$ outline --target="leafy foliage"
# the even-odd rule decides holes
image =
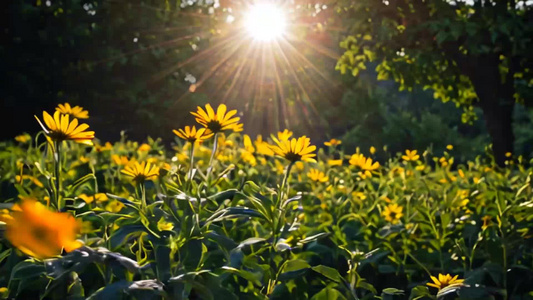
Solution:
[[[158,140],[150,139],[142,145],[124,138],[117,143],[91,146],[63,142],[59,178],[53,171],[54,157],[41,136],[17,143],[0,143],[2,206],[7,208],[19,198],[31,197],[49,201],[53,208],[55,180],[61,180],[59,194],[66,209],[82,223],[80,239],[86,244],[75,251],[42,261],[24,256],[7,241],[2,241],[0,282],[9,297],[27,298],[37,294],[44,298],[74,298],[107,299],[125,297],[140,299],[239,299],[243,298],[300,299],[400,299],[429,299],[455,297],[484,299],[503,296],[512,299],[527,297],[532,276],[532,205],[531,170],[522,157],[508,157],[508,168],[500,169],[487,157],[479,157],[464,164],[455,165],[452,149],[440,154],[425,151],[405,161],[400,153],[385,153],[383,164],[372,164],[372,172],[360,172],[365,165],[349,164],[350,155],[335,146],[319,149],[316,163],[287,162],[260,152],[263,141],[245,143],[242,134],[219,135],[214,164],[209,166],[212,139],[196,145],[195,165],[190,166],[190,144],[176,143],[172,151],[167,151]],[[149,162],[160,168],[159,176],[137,183],[121,173],[126,161]],[[438,291],[424,285],[440,273],[451,273],[466,281],[463,285],[445,287]],[[402,215],[389,216],[394,222],[387,221],[384,209],[393,203],[401,208]],[[325,173],[315,181],[308,174],[311,168]],[[361,153],[363,158],[381,154],[384,150],[378,149],[374,154]],[[340,165],[330,162],[341,158]]]

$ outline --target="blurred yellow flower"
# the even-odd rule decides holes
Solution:
[[[376,148],[373,146],[371,146],[369,150],[370,154],[372,154],[372,155],[376,153]]]
[[[130,161],[127,156],[119,156],[115,154],[114,153],[111,157],[111,160],[116,164],[120,166],[123,165],[127,165]]]
[[[31,140],[31,136],[29,134],[25,133],[20,135],[19,135],[15,137],[15,140],[19,142],[24,144]]]
[[[257,154],[265,155],[270,156],[274,156],[274,153],[269,144],[263,140],[261,135],[258,135],[254,143],[255,145]]]
[[[331,146],[329,147],[334,146],[332,147],[343,144],[341,140],[333,139],[329,140],[331,141],[324,142],[325,147],[326,146]]]
[[[357,154],[357,153],[352,155],[349,161],[350,164],[354,166],[358,167],[365,171],[373,171],[379,168],[380,166],[379,162],[375,162],[370,158],[366,158],[361,154]]]
[[[327,164],[330,166],[342,166],[343,160],[341,159],[337,159],[339,160],[328,160]]]
[[[352,191],[352,197],[355,199],[364,200],[368,197],[362,192],[358,191],[354,191],[353,193]]]
[[[427,283],[427,286],[434,287],[438,289],[439,291],[444,288],[450,286],[459,286],[463,285],[464,279],[458,279],[458,274],[453,277],[449,274],[444,275],[439,273],[438,278],[433,276],[430,276],[433,281],[434,282]]]
[[[137,150],[141,152],[151,151],[149,150],[151,150],[151,146],[149,144],[143,143]]]
[[[307,174],[307,175],[310,179],[314,181],[323,183],[328,181],[330,179],[324,173],[316,169],[310,169],[310,170]]]
[[[211,134],[205,134],[206,128],[201,128],[197,130],[195,126],[185,126],[185,128],[183,129],[173,130],[173,133],[182,139],[183,139],[192,143],[196,142],[198,140],[204,140],[209,138],[213,135]]]
[[[287,140],[292,137],[293,133],[294,132],[287,130],[289,129],[286,129],[282,132],[278,132],[277,135],[278,140],[283,141],[283,140]],[[274,138],[273,135],[272,137]]]
[[[79,119],[85,119],[89,118],[89,116],[88,111],[84,110],[83,111],[83,107],[77,106],[72,107],[69,103],[64,103],[66,104],[59,104],[57,108],[56,106],[56,111],[57,111],[63,114],[67,114]]]
[[[138,183],[140,183],[158,176],[159,172],[159,168],[151,163],[147,162],[138,163],[137,161],[133,161],[124,168],[121,172],[123,174],[132,177],[132,180]]]
[[[415,170],[419,171],[423,171],[424,170],[426,166],[422,164],[423,165],[419,165],[415,167]]]
[[[108,198],[106,194],[104,193],[99,193],[90,196],[84,193],[78,196],[78,198],[82,199],[84,201],[89,204],[96,200],[98,202],[103,202],[108,200]]]
[[[95,144],[95,148],[96,152],[102,152],[107,150],[111,150],[113,149],[113,145],[109,142],[106,142],[104,146],[98,145],[100,144]]]
[[[233,117],[237,114],[237,110],[227,111],[227,108],[225,104],[218,105],[216,114],[210,104],[206,104],[205,110],[198,106],[196,112],[192,112],[190,113],[196,117],[196,121],[207,129],[206,134],[216,133],[227,130],[240,131],[242,130],[242,125],[238,124],[240,117]]]
[[[491,224],[492,226],[492,217],[488,215],[485,215],[482,219],[483,223],[481,228],[483,229],[481,230],[484,230],[490,226]]]
[[[49,115],[46,111],[43,111],[43,119],[47,127],[45,127],[36,115],[35,117],[49,138],[54,141],[60,142],[66,140],[72,140],[78,143],[92,145],[92,139],[94,139],[94,131],[84,131],[90,127],[86,124],[82,124],[78,125],[78,121],[75,117],[72,121],[69,121],[69,115],[61,115],[59,111],[55,112],[53,117]]]
[[[446,149],[450,151],[453,150],[454,146],[453,148],[453,145],[450,144],[446,146]]]
[[[115,200],[108,202],[109,203],[105,206],[105,210],[113,213],[117,213],[121,211],[125,206],[123,203],[117,200]]]
[[[511,152],[507,152],[506,151],[505,156],[509,158],[510,156],[511,158],[512,154]]]
[[[317,155],[313,153],[316,149],[316,146],[310,144],[310,140],[307,136],[303,136],[298,138],[293,138],[290,140],[279,140],[273,137],[273,139],[276,144],[270,146],[276,155],[283,157],[291,162],[295,162],[299,160],[306,162],[317,162],[313,157]]]
[[[241,159],[245,162],[251,165],[251,166],[255,166],[257,165],[257,161],[254,155],[250,152],[246,150],[243,150],[241,153]]]
[[[161,217],[157,224],[157,227],[159,231],[171,231],[174,227],[174,226],[171,222],[167,222],[163,217]]]
[[[403,207],[398,205],[399,204],[388,204],[390,205],[386,206],[382,213],[382,214],[386,221],[387,221],[393,224],[397,223],[403,216]]]
[[[252,153],[256,152],[255,151],[255,147],[254,149],[251,139],[249,135],[244,134],[243,136],[243,140],[244,148],[247,152]]]
[[[11,244],[26,254],[30,256],[42,259],[60,255],[63,249],[68,252],[72,251],[82,246],[82,242],[76,240],[76,235],[79,230],[79,224],[73,216],[67,213],[59,213],[51,211],[38,201],[26,199],[12,209],[10,215],[11,219],[6,222],[7,228],[4,236],[11,242]]]
[[[406,155],[402,155],[402,159],[405,161],[416,161],[421,157],[417,154],[417,150],[405,150]]]

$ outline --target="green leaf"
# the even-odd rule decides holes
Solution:
[[[257,286],[259,287],[263,285],[262,284],[260,280],[262,276],[262,274],[258,273],[255,274],[251,272],[239,269],[234,268],[229,266],[224,266],[220,269],[225,272],[237,275],[251,282]]]
[[[11,272],[11,280],[20,280],[29,278],[33,277],[37,277],[45,273],[45,268],[44,264],[31,260],[26,260],[21,262],[14,266]]]
[[[326,287],[312,297],[311,300],[331,300],[346,299],[339,291],[335,289],[330,287]]]
[[[342,277],[336,269],[322,265],[317,265],[319,266],[312,267],[311,269],[336,282],[339,283],[343,281]]]
[[[139,234],[146,232],[145,226],[137,224],[131,224],[133,225],[128,225],[122,226],[111,236],[109,241],[111,249],[115,249],[119,247],[125,243],[131,236]]]

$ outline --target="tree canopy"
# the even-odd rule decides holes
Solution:
[[[503,163],[506,152],[511,152],[514,139],[511,125],[514,102],[518,102],[529,105],[533,90],[532,48],[533,24],[533,9],[527,1],[486,1],[482,0],[462,1],[432,0],[362,0],[358,1],[337,1],[336,10],[349,34],[340,45],[345,50],[336,67],[342,73],[350,72],[355,76],[367,67],[369,62],[377,62],[377,78],[383,80],[392,79],[399,83],[401,90],[411,90],[417,85],[434,91],[434,97],[445,102],[452,101],[464,109],[463,121],[468,122],[475,118],[473,106],[479,106],[483,112],[488,131],[492,138],[494,153],[498,162]]]

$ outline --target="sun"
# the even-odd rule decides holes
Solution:
[[[286,17],[280,7],[272,3],[264,2],[266,3],[258,3],[252,6],[248,12],[245,15],[244,25],[246,30],[253,39],[266,42],[282,37],[284,35],[286,27]]]

